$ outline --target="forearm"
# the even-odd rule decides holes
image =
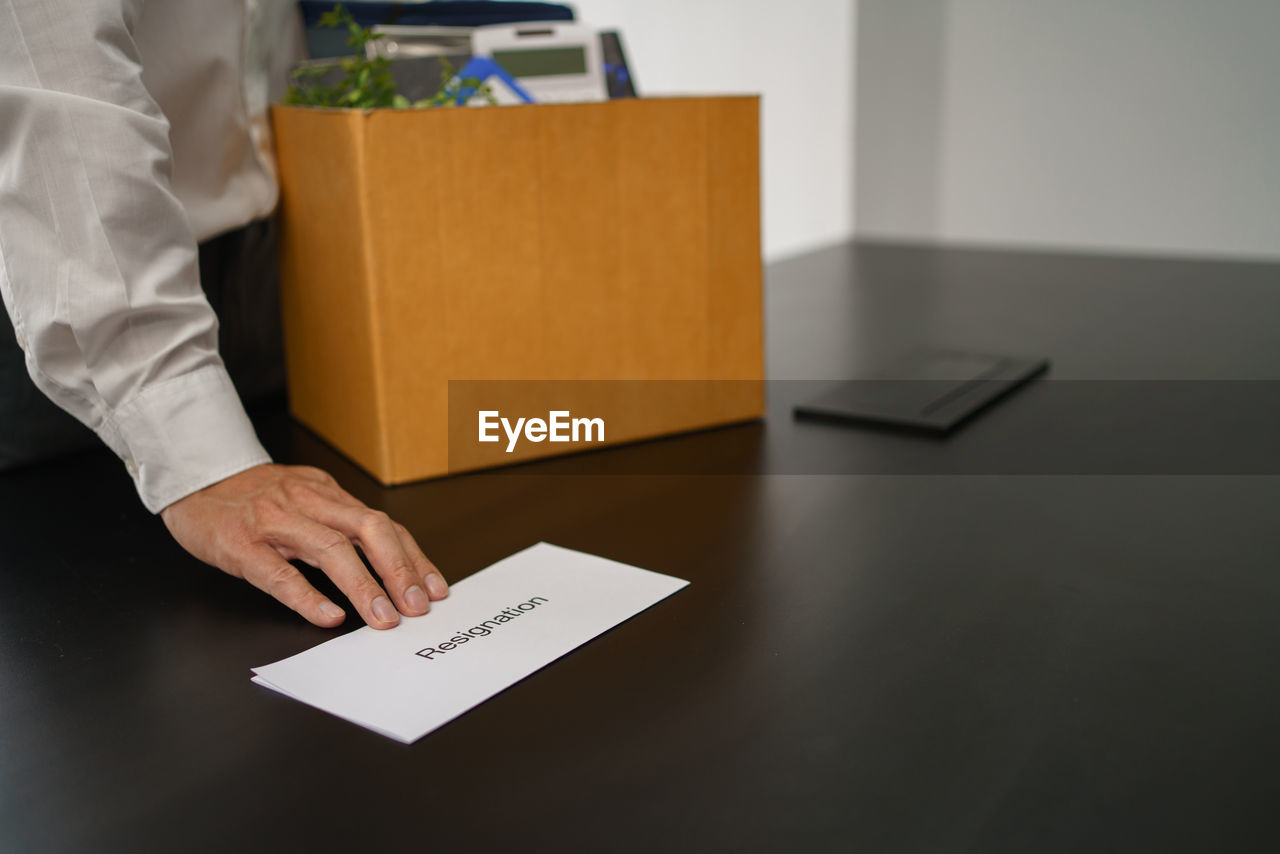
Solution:
[[[128,3],[0,0],[0,161],[6,165],[0,172],[0,287],[35,383],[53,400],[95,430],[126,463],[147,506],[154,511],[221,478],[267,460],[216,353],[217,321],[200,291],[195,246],[183,209],[171,190],[168,124],[141,82]]]

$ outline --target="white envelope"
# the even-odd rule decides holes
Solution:
[[[254,669],[254,682],[399,741],[410,744],[544,666],[686,586],[687,581],[542,542],[499,561],[452,586],[448,599],[433,603],[430,613],[419,617],[404,617],[395,629],[378,631],[365,627],[278,662]]]

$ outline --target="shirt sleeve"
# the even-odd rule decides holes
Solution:
[[[127,0],[0,0],[0,289],[33,380],[48,397],[90,427],[122,458],[145,505],[154,513],[190,493],[270,459],[259,443],[217,351],[217,320],[200,288],[196,243],[183,210],[170,185],[171,154],[167,120],[142,83],[140,60],[131,32],[140,3]]]

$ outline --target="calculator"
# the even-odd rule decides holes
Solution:
[[[546,22],[496,25],[478,27],[472,31],[472,51],[474,55],[491,58],[512,75],[537,103],[591,102],[608,100],[599,34],[595,28],[574,22]]]

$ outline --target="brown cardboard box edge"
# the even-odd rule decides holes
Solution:
[[[287,107],[273,108],[282,187],[282,287],[291,411],[296,418],[388,485],[453,473],[448,420],[448,380],[763,380],[757,96],[629,100],[590,104],[414,111],[358,111]],[[764,407],[762,387],[757,395],[650,417],[641,439],[761,417]],[[510,463],[556,452],[533,445]]]

